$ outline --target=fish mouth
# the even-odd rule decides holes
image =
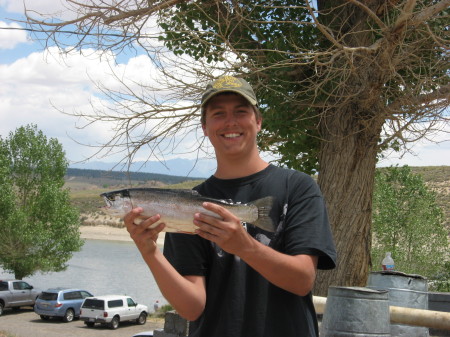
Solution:
[[[114,200],[111,200],[108,196],[104,195],[101,195],[103,198],[106,204],[106,206],[101,207],[107,209],[111,208]]]
[[[111,207],[116,200],[117,199],[121,199],[125,197],[130,197],[130,193],[129,190],[121,190],[117,191],[113,191],[107,192],[100,194],[101,197],[103,197],[107,205],[107,207]]]

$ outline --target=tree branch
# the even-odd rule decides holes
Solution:
[[[441,12],[450,7],[450,0],[443,0],[433,5],[425,8],[418,13],[412,17],[409,24],[413,26],[417,26],[423,23],[433,17],[437,14]]]
[[[167,0],[158,4],[151,6],[147,8],[140,8],[136,10],[127,11],[104,19],[104,24],[108,25],[114,22],[124,20],[124,19],[140,17],[145,16],[149,16],[157,12],[171,7],[179,3],[185,2],[185,0]]]

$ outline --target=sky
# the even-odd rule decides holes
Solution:
[[[131,79],[145,81],[144,75],[152,71],[152,64],[145,55],[111,55],[99,60],[97,50],[85,50],[83,54],[77,53],[62,55],[53,47],[47,49],[38,41],[34,41],[27,31],[16,29],[1,29],[2,28],[25,28],[24,24],[11,21],[10,19],[23,19],[23,2],[18,0],[0,0],[0,135],[2,138],[6,138],[19,127],[28,124],[35,124],[49,138],[56,138],[62,144],[69,162],[83,161],[93,155],[97,150],[91,146],[103,144],[113,136],[112,125],[105,123],[99,123],[80,129],[87,122],[63,112],[92,111],[92,103],[97,104],[104,99],[94,83],[101,83],[109,88],[115,88],[117,84],[111,76],[112,71],[118,72]],[[450,165],[450,127],[446,126],[447,133],[443,132],[432,136],[434,142],[428,141],[418,142],[411,149],[414,154],[406,154],[399,158],[399,154],[393,153],[379,163],[379,166],[399,165],[422,166],[433,166]],[[58,0],[25,0],[26,7],[42,13],[58,12],[60,4]],[[90,160],[95,161],[116,162],[119,156],[95,156]],[[181,155],[182,150],[172,155],[190,159],[191,154]],[[117,62],[106,62],[108,60]]]

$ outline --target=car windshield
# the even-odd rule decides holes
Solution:
[[[58,294],[56,293],[47,292],[43,292],[39,295],[39,299],[47,301],[56,301],[58,296]]]
[[[89,298],[84,300],[83,308],[93,309],[104,310],[104,302],[103,300],[93,299],[89,299]]]

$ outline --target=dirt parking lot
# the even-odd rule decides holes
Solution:
[[[149,318],[144,326],[129,322],[122,322],[117,330],[113,330],[96,324],[94,328],[88,328],[82,321],[78,320],[69,323],[65,323],[60,320],[54,319],[47,321],[42,321],[38,315],[30,307],[17,310],[5,310],[4,314],[0,317],[0,331],[5,331],[17,337],[100,337],[104,336],[117,337],[130,337],[139,332],[150,330],[163,329],[164,323],[163,319]]]

